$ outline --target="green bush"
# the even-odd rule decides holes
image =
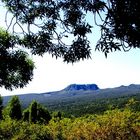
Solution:
[[[21,126],[18,133],[16,133],[16,135],[11,139],[16,140],[52,140],[50,133],[48,129],[45,125],[35,124],[30,124],[26,122],[23,122]]]
[[[11,139],[17,132],[18,130],[19,132],[20,124],[21,124],[20,121],[13,120],[9,118],[6,119],[1,121],[0,122],[0,140],[11,140]]]
[[[51,120],[48,127],[50,130],[51,134],[53,137],[53,139],[59,139],[61,136],[61,139],[74,140],[100,140],[139,140],[140,138],[140,113],[138,112],[133,112],[128,109],[126,109],[122,111],[118,109],[116,109],[114,110],[105,112],[103,115],[90,115],[85,117],[77,118],[73,120],[69,119],[65,119],[57,121],[55,120]]]

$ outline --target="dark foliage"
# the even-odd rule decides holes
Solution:
[[[140,37],[139,39],[140,33],[140,10],[139,5],[140,7],[140,1],[136,0],[110,0],[107,9],[108,10],[106,18],[103,25],[101,25],[101,30],[102,34],[100,39],[97,45],[97,48],[103,50],[101,51],[105,52],[106,57],[108,52],[115,50],[121,50],[122,47],[125,50],[123,51],[128,51],[132,48],[139,48],[140,46]]]
[[[25,110],[23,114],[24,114],[23,117],[23,119],[30,122],[30,123],[34,123],[38,122],[43,123],[47,123],[51,120],[51,116],[48,110],[46,110],[48,109],[44,107],[40,104],[35,101],[32,101],[32,102],[28,109]]]
[[[46,107],[45,107],[40,104],[38,104],[38,121],[42,123],[49,123],[50,119],[51,121],[51,116],[49,112]]]
[[[23,118],[23,121],[29,121],[29,108],[28,108],[24,110],[22,114],[24,114],[21,116],[23,116],[22,120]]]
[[[140,9],[139,11],[140,2],[137,0],[123,0],[125,1],[117,0],[109,0],[105,1],[101,0],[88,0],[84,1],[78,0],[50,0],[46,1],[42,0],[41,1],[35,0],[2,0],[5,4],[8,9],[13,15],[11,22],[12,25],[13,18],[16,18],[16,22],[13,24],[13,29],[15,33],[15,25],[19,25],[24,35],[23,41],[22,42],[26,47],[30,48],[32,53],[41,55],[46,52],[48,52],[57,57],[63,57],[64,61],[69,62],[74,62],[90,57],[90,48],[89,41],[86,34],[91,33],[92,24],[86,21],[87,16],[89,13],[93,13],[95,24],[101,27],[101,38],[97,44],[96,48],[103,51],[105,55],[114,49],[115,50],[127,49],[126,44],[130,47],[140,47],[139,34],[140,36]],[[66,44],[66,38],[72,38],[72,44],[70,45]],[[100,24],[97,24],[97,20],[96,15],[100,18]],[[27,25],[27,30],[23,29],[22,24]],[[33,25],[36,28],[34,32],[32,29]],[[101,16],[105,14],[105,19]],[[8,28],[10,28],[10,24]]]
[[[28,84],[28,82],[32,80],[33,74],[34,64],[31,59],[28,58],[28,53],[25,52],[19,49],[16,49],[17,41],[19,38],[15,36],[10,35],[7,31],[5,31],[2,29],[0,29],[0,87],[3,87],[7,89],[12,90],[13,88],[17,88],[19,87],[21,88],[27,84]]]
[[[20,101],[18,97],[19,96],[13,96],[10,100],[6,108],[7,112],[7,114],[11,119],[20,120],[22,117],[22,113]]]
[[[95,24],[101,29],[101,35],[99,40],[95,48],[104,52],[107,58],[107,54],[113,51],[120,50],[128,51],[132,48],[140,48],[140,38],[139,40],[140,32],[140,1],[136,0],[105,0],[107,1],[99,0],[1,0],[7,8],[7,12],[5,16],[7,22],[8,14],[10,11],[13,15],[10,21],[10,23],[7,27],[7,32],[11,28],[13,31],[13,35],[9,35],[6,31],[4,36],[0,31],[0,86],[3,86],[7,89],[11,89],[25,86],[32,78],[33,73],[32,72],[34,67],[32,63],[28,61],[28,56],[25,52],[15,49],[17,45],[24,48],[24,47],[30,50],[32,54],[41,56],[45,53],[49,53],[53,56],[63,58],[64,62],[73,63],[81,60],[90,58],[91,50],[90,42],[88,39],[87,34],[92,33],[92,29],[93,25],[86,19],[89,13],[93,15]],[[16,26],[20,27],[22,33],[19,34],[16,30]],[[96,22],[98,18],[100,21]]]
[[[131,110],[136,111],[140,111],[140,95],[138,94],[135,95],[125,96],[113,98],[90,99],[89,97],[84,100],[85,99],[69,101],[66,102],[56,103],[54,101],[53,105],[48,105],[46,102],[46,105],[49,109],[51,111],[59,111],[64,112],[66,117],[74,116],[77,117],[82,116],[88,114],[101,114],[107,110],[111,110],[117,108],[121,109],[125,108],[130,99],[134,99],[134,101],[135,103],[130,105]],[[44,104],[45,106],[45,103]]]
[[[31,122],[36,123],[37,119],[37,102],[35,101],[33,101],[30,106],[29,115],[29,122],[31,123],[33,123]]]

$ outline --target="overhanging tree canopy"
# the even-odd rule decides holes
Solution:
[[[28,53],[27,53],[17,48],[18,37],[11,35],[6,31],[2,29],[0,29],[0,87],[5,87],[5,89],[13,90],[11,89],[20,87],[21,88],[25,86],[28,82],[32,80],[33,76],[34,62],[29,58]]]
[[[84,59],[90,58],[91,49],[90,45],[90,41],[88,39],[87,34],[92,32],[92,24],[86,20],[87,16],[89,13],[93,14],[95,24],[100,27],[101,31],[101,35],[99,40],[95,48],[104,52],[106,56],[110,52],[114,50],[122,50],[127,51],[132,48],[139,48],[140,46],[140,1],[138,0],[75,0],[1,0],[7,8],[6,19],[9,12],[10,12],[14,15],[7,26],[7,30],[12,27],[13,33],[14,36],[18,36],[18,39],[16,39],[16,43],[21,46],[30,49],[32,54],[42,55],[45,53],[49,53],[56,57],[62,57],[64,61],[69,62],[75,62]],[[17,26],[20,27],[22,34],[17,33],[16,28]],[[97,15],[100,19],[100,22],[97,21]],[[105,14],[105,18],[101,16]]]

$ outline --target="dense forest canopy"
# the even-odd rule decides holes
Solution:
[[[49,53],[53,56],[57,57],[61,57],[65,62],[72,63],[85,59],[90,58],[91,54],[91,50],[90,41],[86,35],[92,32],[93,23],[88,22],[87,19],[88,14],[93,15],[94,22],[96,26],[100,27],[101,36],[96,45],[95,48],[105,53],[105,57],[109,53],[113,51],[120,50],[128,51],[132,48],[140,48],[140,38],[139,40],[140,32],[140,0],[83,0],[0,0],[7,7],[7,12],[5,16],[7,27],[6,31],[1,30],[0,35],[0,58],[7,58],[7,60],[0,59],[3,62],[0,66],[0,86],[3,86],[8,89],[11,89],[25,86],[32,78],[33,71],[34,65],[32,61],[28,58],[28,54],[20,50],[15,49],[15,47],[19,46],[30,50],[31,54],[36,55],[41,55],[41,56],[45,53]],[[8,15],[10,12],[13,15],[11,19],[8,19]],[[10,65],[14,62],[9,62],[12,60],[17,63],[14,65]],[[17,55],[23,57],[18,57],[18,60],[14,61]],[[12,28],[12,34],[7,33]],[[15,29],[20,28],[20,33]],[[19,62],[23,62],[26,64],[23,65]]]

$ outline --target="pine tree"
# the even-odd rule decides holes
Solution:
[[[51,116],[47,108],[46,108],[40,104],[38,104],[38,112],[37,117],[38,115],[38,121],[41,122],[47,123],[51,120]]]
[[[34,102],[33,100],[30,106],[29,118],[29,122],[32,123],[32,122],[35,123],[37,122],[37,103],[34,99]]]
[[[34,123],[38,122],[43,123],[47,123],[51,120],[51,116],[47,108],[38,103],[37,101],[33,100],[29,107],[23,111],[23,120],[25,121],[29,121],[30,123]]]
[[[23,121],[29,121],[29,108],[25,109],[23,112],[23,116],[22,114],[23,118]]]
[[[7,108],[7,115],[12,119],[20,120],[22,117],[21,104],[19,99],[18,96],[13,96],[9,102],[6,108]]]

